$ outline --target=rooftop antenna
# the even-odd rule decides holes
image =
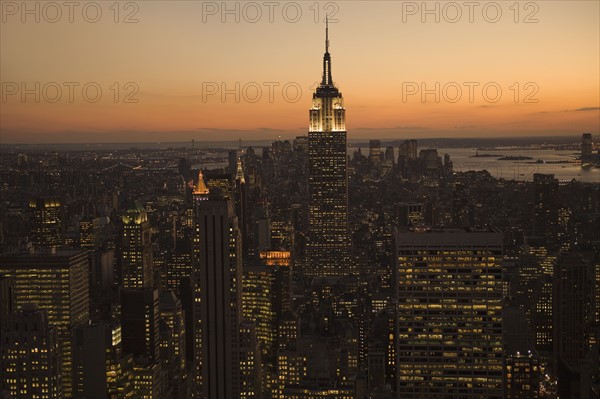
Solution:
[[[326,16],[326,53],[328,53],[329,44],[328,33],[328,16]]]

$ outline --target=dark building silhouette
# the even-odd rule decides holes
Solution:
[[[15,303],[13,281],[12,277],[1,275],[0,273],[0,335],[2,326],[7,322],[9,316],[15,309]]]
[[[551,241],[555,236],[558,219],[558,180],[551,174],[540,174],[536,173],[533,178],[534,190],[534,202],[533,231],[534,235],[539,236],[546,237]]]
[[[558,392],[561,399],[591,398],[592,373],[597,369],[597,359],[591,358],[592,343],[596,340],[594,328],[595,311],[594,306],[594,282],[595,272],[593,263],[579,253],[565,253],[559,255],[555,265],[554,276],[553,304],[554,310],[554,353],[558,376]]]
[[[581,158],[582,162],[589,160],[592,158],[593,147],[592,144],[592,137],[591,133],[585,133],[582,135],[581,150]]]
[[[195,217],[196,221],[193,242],[194,288],[194,381],[193,396],[199,398],[216,398],[231,399],[239,397],[240,386],[239,339],[239,330],[241,318],[241,288],[242,280],[241,257],[241,238],[231,198],[223,196],[218,187],[211,188],[211,194],[200,176],[194,194]]]
[[[97,322],[86,325],[78,326],[75,331],[75,351],[76,385],[79,396],[88,399],[97,399],[127,397],[133,395],[133,355],[123,353],[122,329],[120,323]]]
[[[125,289],[120,292],[121,300],[121,317],[123,348],[124,352],[134,355],[134,358],[140,357],[144,357],[153,363],[159,359],[159,295],[157,289],[147,288],[142,288],[138,289]]]

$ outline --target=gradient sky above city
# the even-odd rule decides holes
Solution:
[[[345,97],[349,139],[375,138],[470,137],[600,134],[600,2],[594,1],[478,2],[471,8],[463,3],[427,2],[428,10],[440,10],[426,15],[423,2],[368,1],[254,3],[178,1],[111,2],[98,2],[102,15],[97,17],[96,8],[83,1],[71,10],[60,1],[58,10],[34,1],[27,2],[34,14],[26,14],[21,2],[3,1],[0,34],[0,66],[2,86],[0,139],[4,143],[101,142],[268,139],[306,135],[312,92],[321,75],[326,13],[333,14],[330,26],[330,49],[333,65],[333,79]],[[22,89],[35,90],[38,81],[39,103],[32,93],[23,96]],[[103,91],[98,101],[92,103],[97,87]],[[223,98],[221,91],[224,86],[232,92]],[[423,84],[431,93],[422,98]],[[64,82],[74,82],[72,94]],[[256,101],[259,87],[263,95]],[[435,102],[436,83],[439,102]]]

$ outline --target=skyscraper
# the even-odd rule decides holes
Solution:
[[[478,230],[468,228],[431,231],[402,232],[396,235],[397,255],[398,339],[398,395],[403,398],[502,398],[503,373],[502,368],[502,269],[500,264],[502,257],[502,233],[495,229]]]
[[[548,239],[553,240],[555,236],[558,220],[558,190],[559,188],[558,181],[553,174],[542,174],[536,173],[533,177],[535,195],[534,200],[533,231],[535,236],[544,236]]]
[[[593,366],[589,355],[592,349],[592,343],[595,339],[593,330],[594,320],[594,264],[580,253],[571,252],[560,254],[555,265],[553,299],[554,315],[554,353],[558,376],[558,391],[561,398],[589,398]]]
[[[63,241],[62,228],[62,206],[60,200],[56,198],[38,198],[30,200],[29,207],[31,214],[31,239],[35,247],[60,247]]]
[[[322,81],[313,96],[313,104],[309,112],[310,120],[308,139],[309,143],[309,228],[307,248],[307,269],[304,273],[310,276],[329,276],[338,277],[346,275],[354,271],[350,261],[350,243],[348,231],[348,204],[347,143],[345,121],[345,112],[342,95],[332,81],[331,57],[329,51],[328,28],[326,29],[326,50],[323,60],[323,74]]]
[[[87,322],[89,317],[88,256],[87,251],[61,249],[51,251],[38,251],[32,254],[27,253],[7,255],[0,258],[0,273],[12,277],[14,284],[15,308],[20,311],[26,303],[36,303],[41,310],[47,311],[48,323],[57,329],[60,355],[60,371],[62,378],[64,398],[70,398],[74,396],[73,377],[73,332],[76,327]]]
[[[417,158],[417,141],[415,140],[405,140],[399,147],[399,158],[402,158],[406,160],[413,160]]]
[[[168,374],[171,386],[179,392],[187,392],[187,372],[185,355],[185,340],[184,313],[180,299],[175,294],[173,291],[161,291],[159,299],[160,323],[159,327],[160,339],[160,356],[163,368]]]
[[[382,155],[381,150],[381,141],[379,140],[370,140],[369,145],[369,160],[372,166],[376,168],[380,166],[382,158],[381,155]]]
[[[152,287],[153,282],[152,259],[151,234],[150,224],[145,209],[141,206],[139,202],[135,202],[130,207],[122,218],[123,226],[122,270],[123,282],[123,288],[127,289],[144,288]]]
[[[124,289],[120,291],[121,301],[121,316],[123,348],[124,352],[133,354],[134,358],[143,357],[153,362],[157,361],[159,357],[159,295],[157,289],[147,288],[139,289]]]
[[[194,359],[195,363],[193,396],[197,398],[207,398],[232,399],[239,396],[239,333],[241,306],[241,285],[242,281],[241,258],[241,237],[234,212],[234,205],[231,199],[222,197],[216,188],[209,193],[200,174],[199,182],[194,191],[194,204],[196,211],[196,222],[193,241],[194,287]]]
[[[582,162],[589,160],[592,156],[593,147],[592,142],[592,137],[591,133],[585,133],[582,135],[581,152],[581,158]]]

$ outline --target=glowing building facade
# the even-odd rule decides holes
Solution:
[[[35,303],[39,308],[47,312],[49,324],[57,330],[60,358],[60,371],[62,378],[63,393],[65,398],[70,398],[74,396],[74,385],[73,349],[74,341],[73,332],[76,327],[87,322],[89,318],[88,256],[87,251],[71,250],[55,250],[51,252],[38,251],[32,254],[24,254],[8,255],[0,258],[0,274],[12,277],[14,292],[15,306],[17,310],[23,309],[26,304]]]
[[[60,247],[63,241],[62,232],[62,206],[60,200],[56,198],[38,198],[30,200],[29,207],[31,218],[31,239],[35,248],[46,247]]]
[[[122,218],[123,226],[123,236],[122,263],[123,289],[150,288],[153,282],[151,234],[151,230],[146,211],[137,201],[135,204],[131,206]]]
[[[502,366],[502,269],[500,264],[502,257],[502,233],[495,229],[476,230],[466,229],[428,230],[398,233],[396,237],[397,249],[397,294],[398,300],[397,337],[398,394],[403,398],[502,398],[503,371]]]
[[[309,151],[309,230],[307,246],[307,267],[304,273],[310,276],[327,276],[338,277],[347,275],[353,271],[350,261],[350,243],[348,231],[348,180],[346,146],[347,142],[345,120],[345,112],[342,95],[332,81],[331,58],[329,51],[328,36],[326,42],[326,50],[323,61],[323,79],[313,96],[312,107],[309,112],[309,131],[308,135]]]

